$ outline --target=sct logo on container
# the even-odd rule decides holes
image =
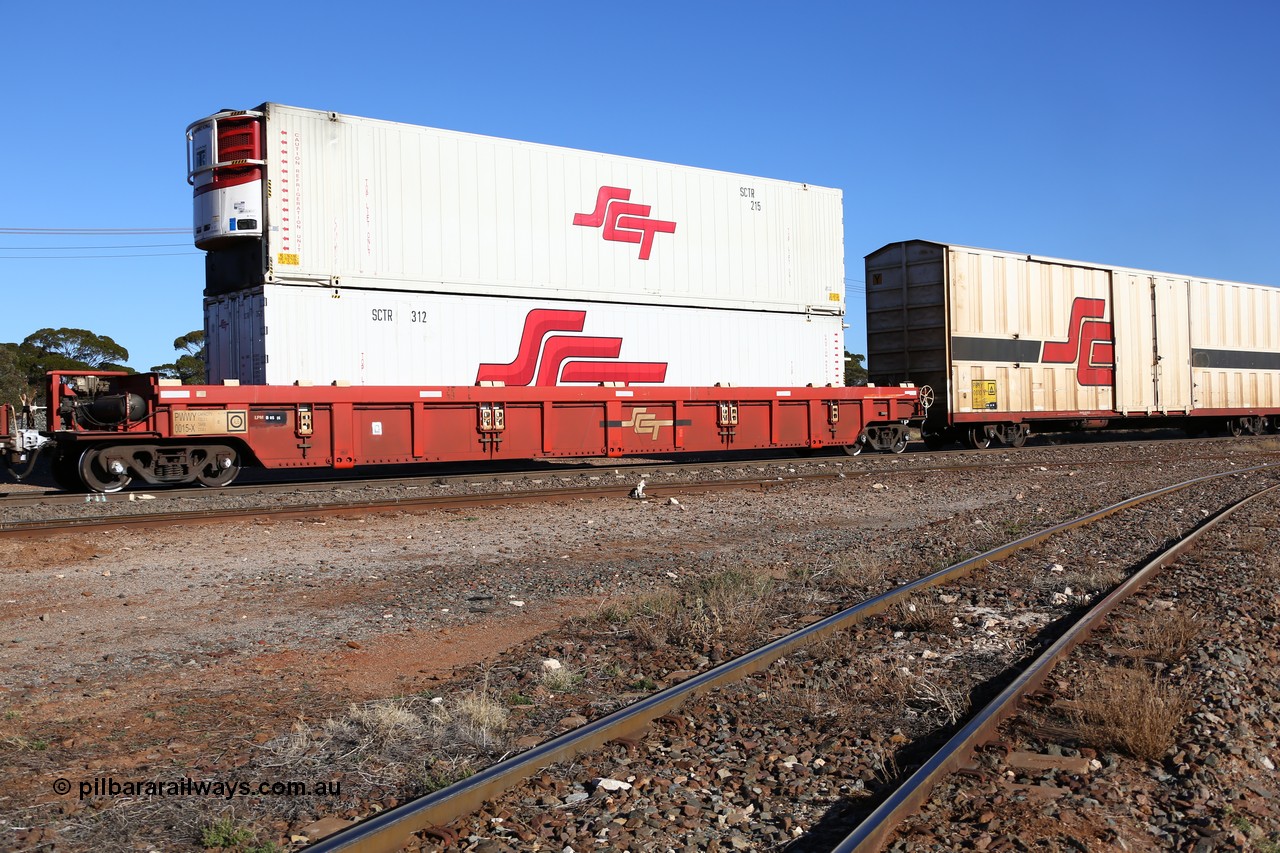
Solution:
[[[666,378],[667,362],[631,362],[618,360],[623,338],[576,335],[551,335],[552,332],[583,332],[587,312],[555,309],[534,309],[527,314],[516,356],[510,363],[480,363],[476,382],[499,382],[508,386],[552,386],[563,382],[590,383],[624,382],[635,383],[662,383]],[[594,360],[570,360],[579,358]]]
[[[651,205],[629,203],[631,189],[603,185],[598,192],[595,208],[591,214],[576,213],[572,224],[594,228],[603,225],[603,239],[610,241],[640,243],[639,259],[647,261],[650,257],[655,233],[675,233],[676,222],[649,218]]]

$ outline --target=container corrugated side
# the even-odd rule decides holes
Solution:
[[[865,274],[867,297],[868,368],[870,380],[878,384],[891,384],[906,381],[933,385],[939,393],[944,387],[948,370],[947,341],[945,247],[922,241],[909,241],[889,245],[866,257]]]
[[[1187,294],[1188,280],[1174,276],[1124,268],[1106,268],[1111,277],[1111,294],[1114,319],[1112,333],[1115,343],[1115,366],[1116,410],[1126,415],[1186,413],[1192,408],[1189,341],[1190,335]]]
[[[1085,320],[1109,324],[1109,276],[1106,270],[1034,259],[1022,255],[948,246],[952,410],[954,414],[1010,412],[1096,412],[1112,410],[1112,370],[1095,370],[1101,354],[1093,347],[1097,331],[1090,332]]]
[[[966,421],[983,414],[1007,412],[1030,415],[1040,412],[1071,414],[1175,415],[1206,409],[1249,410],[1280,406],[1280,290],[1269,287],[916,240],[888,245],[867,256],[869,369],[874,382],[910,380],[940,387],[939,353],[946,351],[948,401],[951,413]],[[944,280],[945,299],[938,298]]]
[[[338,293],[311,287],[268,285],[259,288],[205,299],[206,343],[211,383],[233,378],[245,384],[329,383],[338,380],[363,385],[473,385],[479,380],[501,378],[506,385],[597,384],[601,381],[627,381],[635,384],[793,386],[843,384],[843,331],[840,317],[717,309],[573,302],[344,289]]]
[[[842,314],[844,309],[843,223],[840,190],[777,180],[268,104],[268,247],[271,281],[434,292]]]
[[[1191,358],[1195,407],[1203,409],[1280,407],[1280,290],[1270,287],[1197,279],[1190,282]]]

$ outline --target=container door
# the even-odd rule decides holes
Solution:
[[[1152,280],[1152,297],[1154,301],[1154,343],[1155,363],[1154,368],[1158,410],[1165,413],[1189,411],[1192,405],[1191,394],[1190,333],[1190,283],[1186,280],[1157,277]]]
[[[1114,333],[1114,357],[1115,409],[1124,414],[1146,414],[1157,410],[1157,389],[1154,368],[1155,344],[1154,340],[1155,318],[1151,276],[1116,269],[1112,275],[1112,290]]]

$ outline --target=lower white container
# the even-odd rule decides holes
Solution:
[[[243,384],[348,383],[355,385],[473,385],[480,381],[501,381],[507,385],[597,385],[603,382],[679,385],[795,386],[843,385],[843,328],[840,316],[720,309],[545,300],[273,285],[205,299],[206,353],[209,383],[237,380]]]

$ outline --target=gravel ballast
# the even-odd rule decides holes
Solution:
[[[320,818],[367,815],[370,802],[390,807],[406,795],[402,781],[348,774],[338,799],[79,796],[80,783],[97,779],[229,778],[280,781],[292,773],[280,746],[349,714],[352,703],[453,696],[557,656],[601,689],[566,701],[528,688],[511,705],[517,742],[545,724],[598,714],[625,699],[615,682],[591,672],[592,659],[568,627],[616,604],[734,565],[810,570],[853,553],[876,553],[890,583],[1074,515],[1195,474],[1272,461],[1264,452],[1204,463],[1181,441],[1166,446],[1100,445],[1088,448],[1095,465],[1055,467],[1071,448],[1031,448],[990,470],[910,472],[907,457],[845,461],[835,478],[781,483],[770,489],[683,496],[676,488],[650,484],[651,500],[601,499],[470,509],[61,535],[44,540],[5,541],[0,560],[6,583],[0,606],[0,728],[7,799],[0,801],[0,846],[96,849],[108,835],[131,849],[202,849],[204,832],[234,806],[234,820],[260,842],[285,845]],[[1276,762],[1275,742],[1274,613],[1275,587],[1247,609],[1205,610],[1201,617],[1214,626],[1233,626],[1225,652],[1206,643],[1207,665],[1230,669],[1229,690],[1198,724],[1208,741],[1183,736],[1181,764],[1202,772],[1213,738]],[[704,662],[650,657],[615,675],[638,691]],[[1241,562],[1226,579],[1203,582],[1203,589],[1229,591],[1255,575]],[[977,844],[981,833],[933,827],[940,844]],[[1220,809],[1210,838],[1231,840],[1240,829]],[[1275,821],[1252,810],[1242,820],[1274,838]],[[1231,696],[1260,694],[1244,718],[1231,704]],[[1274,550],[1275,530],[1263,518],[1252,526]],[[986,827],[988,850],[1006,842],[998,827]],[[1260,786],[1275,778],[1255,760]],[[64,796],[52,787],[58,778],[74,784]],[[962,829],[973,822],[956,813],[946,819]],[[552,849],[505,838],[516,849]],[[704,666],[728,650],[709,649]],[[1233,774],[1236,791],[1252,790]]]

